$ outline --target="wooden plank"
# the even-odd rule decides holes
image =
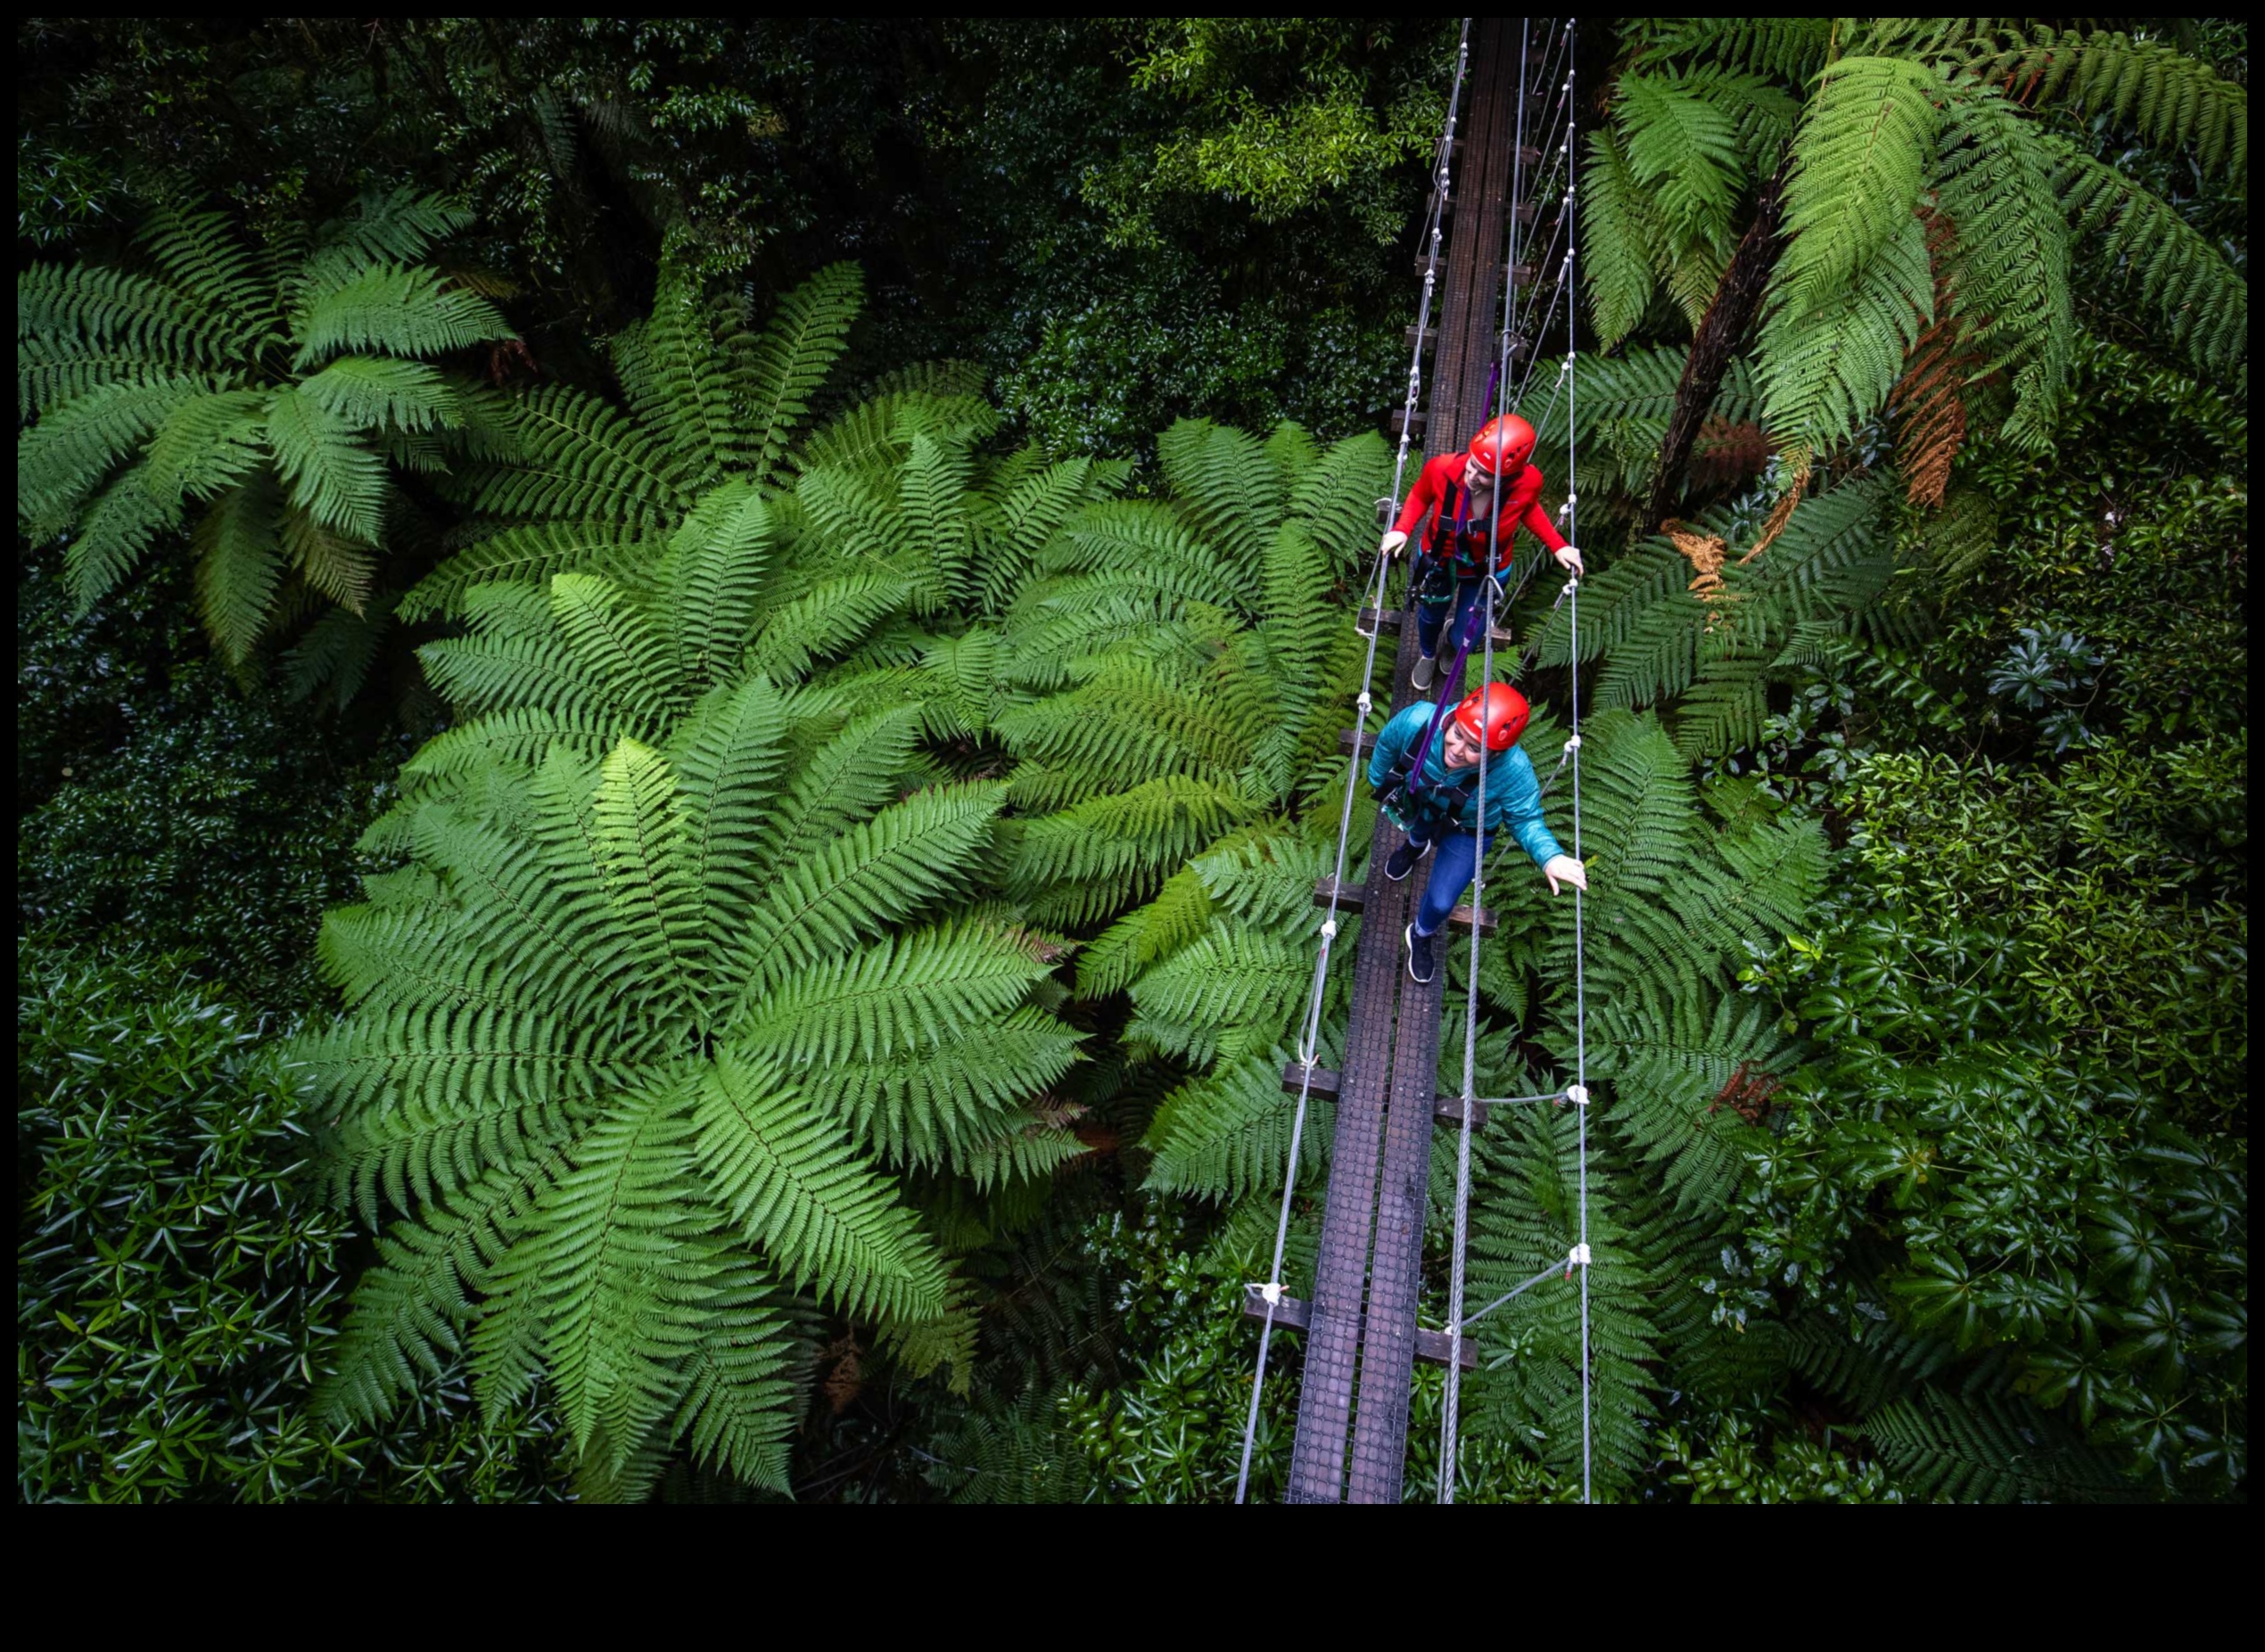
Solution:
[[[1441,1128],[1460,1129],[1462,1118],[1462,1102],[1460,1097],[1442,1092],[1434,1097],[1433,1123]],[[1487,1122],[1490,1111],[1487,1102],[1483,1098],[1476,1099],[1473,1118],[1473,1130],[1483,1129]]]
[[[1414,1357],[1428,1363],[1444,1367],[1448,1363],[1453,1345],[1447,1331],[1420,1328],[1415,1333]],[[1461,1364],[1465,1371],[1478,1369],[1478,1360],[1474,1340],[1467,1335],[1462,1343]]]
[[[1378,737],[1375,733],[1364,730],[1346,729],[1339,732],[1338,742],[1338,751],[1350,754],[1354,750],[1354,744],[1357,734],[1360,752],[1364,755],[1375,750]]]
[[[1334,877],[1325,875],[1315,884],[1314,900],[1316,907],[1327,908],[1332,905],[1331,895],[1335,893],[1334,909],[1340,915],[1357,915],[1363,912],[1365,897],[1365,885],[1338,888]],[[1447,920],[1450,927],[1468,933],[1476,916],[1481,936],[1491,936],[1498,931],[1498,916],[1491,909],[1478,914],[1468,903],[1454,907]],[[1392,886],[1401,888],[1414,881],[1413,877]],[[1381,859],[1375,859],[1375,866],[1381,867]],[[1396,933],[1394,945],[1401,944]]]
[[[1446,1365],[1453,1348],[1448,1332],[1420,1327],[1413,1332],[1414,1357],[1429,1364]],[[1284,1294],[1273,1306],[1273,1326],[1276,1330],[1308,1331],[1311,1324],[1312,1303]],[[1268,1318],[1268,1306],[1259,1285],[1247,1285],[1242,1311],[1247,1319],[1263,1322]],[[1466,1336],[1462,1352],[1462,1365],[1465,1370],[1476,1369],[1478,1362],[1474,1340]]]
[[[1273,1307],[1273,1323],[1277,1329],[1288,1328],[1305,1332],[1311,1327],[1312,1303],[1284,1294]],[[1243,1311],[1245,1317],[1263,1321],[1267,1318],[1268,1307],[1260,1286],[1254,1284],[1246,1286]]]
[[[1403,611],[1398,609],[1386,609],[1380,616],[1373,605],[1360,610],[1358,623],[1363,631],[1397,632],[1403,622]],[[1344,735],[1340,733],[1339,750],[1348,750]]]
[[[1305,1068],[1295,1061],[1284,1064],[1280,1078],[1284,1093],[1297,1095],[1302,1089],[1310,1098],[1335,1101],[1339,1094],[1342,1075],[1336,1070],[1315,1066],[1309,1080]],[[1434,1097],[1433,1121],[1437,1126],[1448,1129],[1459,1129],[1462,1119],[1462,1102],[1460,1097],[1442,1092]],[[1484,1129],[1491,1112],[1487,1101],[1480,1097],[1475,1105],[1474,1128]]]

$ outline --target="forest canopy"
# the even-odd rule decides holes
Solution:
[[[1262,1379],[1247,1287],[1313,1298],[1338,1114],[1283,1074],[1348,1064],[1362,917],[1314,897],[1367,875],[1393,657],[1355,620],[1434,600],[1378,537],[1418,478],[1439,239],[1475,232],[1462,19],[45,19],[19,21],[19,1500],[1219,1501],[1284,1496],[1306,1370],[1297,1334],[1273,1333]],[[1500,1502],[2246,1500],[2246,25],[2230,20],[1533,19],[1570,95],[1516,175],[1537,224],[1578,226],[1511,291],[1561,293],[1487,395],[1534,426],[1535,514],[1579,530],[1580,580],[1516,528],[1490,669],[1531,700],[1536,818],[1586,867],[1577,901],[1504,834],[1483,851],[1483,933],[1451,932],[1438,1092],[1538,1100],[1428,1138],[1417,1323],[1553,1278],[1470,1327],[1474,1368],[1415,1368],[1403,1495]]]

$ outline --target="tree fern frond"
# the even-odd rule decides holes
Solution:
[[[25,533],[39,540],[58,533],[127,457],[180,407],[207,399],[212,388],[209,381],[176,374],[158,381],[121,382],[104,386],[53,410],[19,436],[19,522]]]
[[[450,287],[431,268],[379,263],[334,286],[315,292],[291,322],[297,347],[292,366],[301,371],[333,353],[374,351],[402,357],[423,357],[516,336],[494,306],[470,292]]]
[[[1948,287],[1956,310],[1966,320],[1965,341],[1982,358],[1975,374],[2000,369],[2011,377],[2016,404],[2002,434],[2028,447],[2045,441],[2071,370],[2074,333],[2067,231],[2049,188],[2049,154],[2036,140],[2035,127],[1990,88],[1980,88],[1951,98],[1946,114],[1936,200],[1955,227]]]
[[[758,1267],[744,1261],[707,1280],[704,1334],[684,1370],[683,1393],[673,1431],[688,1442],[695,1456],[727,1470],[738,1483],[786,1495],[789,1491],[787,1470],[791,1434],[799,1413],[791,1368],[795,1348],[791,1322],[775,1307],[770,1282]]]
[[[610,346],[619,376],[638,420],[671,448],[692,485],[707,485],[751,457],[735,396],[733,348],[719,348],[718,332],[740,329],[737,306],[704,295],[694,273],[671,259],[663,263],[649,316],[621,331]],[[743,352],[748,341],[742,334],[731,341]]]
[[[352,355],[334,358],[321,370],[301,382],[298,390],[349,424],[364,428],[389,427],[403,431],[421,431],[460,425],[463,418],[457,390],[436,369],[427,363],[382,357]]]
[[[1780,307],[1800,310],[1830,304],[1856,283],[1868,267],[1907,236],[1937,146],[1939,80],[1923,66],[1898,58],[1842,57],[1822,74],[1795,139],[1793,168],[1784,192],[1784,224],[1790,240],[1775,280]]]
[[[281,510],[281,545],[288,561],[310,587],[358,616],[365,611],[376,571],[372,547],[330,530],[296,505],[285,505]]]
[[[2225,79],[2202,61],[2161,41],[2139,41],[2120,32],[2051,29],[2038,25],[2025,36],[1982,35],[1968,42],[1964,62],[1969,73],[2004,87],[2026,103],[2065,99],[2085,115],[2104,113],[2158,149],[2190,151],[2204,172],[2223,172],[2237,188],[2246,184],[2246,87]]]
[[[987,842],[1002,798],[996,784],[975,783],[917,793],[853,827],[798,862],[785,863],[736,950],[738,973],[747,983],[741,1013],[752,1010],[779,975],[849,949],[965,886],[977,868],[977,850]]]
[[[1200,419],[1181,419],[1157,440],[1159,460],[1182,511],[1206,535],[1216,540],[1233,566],[1255,563],[1282,515],[1288,491],[1279,469],[1268,460],[1263,443],[1247,433]]]
[[[826,1117],[770,1064],[723,1052],[703,1077],[693,1108],[699,1169],[734,1221],[792,1277],[852,1313],[918,1319],[934,1316],[945,1307],[945,1279],[940,1258],[893,1194],[893,1185],[843,1146]]]
[[[78,614],[83,615],[128,574],[158,534],[177,529],[182,520],[177,500],[147,485],[143,465],[136,464],[111,481],[83,512],[77,532],[64,542],[64,571]]]
[[[2240,379],[2246,367],[2247,283],[2216,248],[2162,200],[2056,134],[2039,133],[2037,139],[2050,157],[2054,188],[2088,250],[2131,288],[2164,325],[2170,339],[2199,371],[2223,382]]]
[[[467,592],[482,583],[512,580],[547,585],[553,574],[570,572],[615,574],[657,560],[670,542],[661,537],[602,523],[538,524],[506,529],[476,540],[441,563],[403,596],[399,611],[405,620],[461,615]]]
[[[704,497],[670,540],[670,614],[680,670],[696,683],[722,678],[748,640],[774,538],[770,511],[758,490],[745,481],[730,481]]]
[[[840,958],[820,960],[779,976],[761,1002],[734,1022],[731,1035],[737,1048],[770,1056],[781,1069],[813,1067],[821,1074],[836,1065],[880,1062],[923,1048],[955,1041],[1018,1006],[1050,968],[1024,936],[987,925],[962,925],[920,931],[880,940]]]
[[[1287,1169],[1297,1097],[1284,1090],[1280,1077],[1290,1052],[1278,1046],[1266,1052],[1221,1064],[1209,1073],[1174,1090],[1158,1108],[1144,1142],[1155,1154],[1146,1186],[1151,1190],[1228,1203],[1280,1185]],[[1327,1103],[1309,1100],[1301,1152],[1301,1175],[1320,1169],[1322,1143],[1329,1139],[1332,1114]]]
[[[336,1426],[369,1426],[388,1416],[427,1379],[441,1377],[465,1348],[464,1332],[477,1314],[466,1286],[508,1245],[550,1165],[539,1160],[535,1166],[512,1165],[490,1170],[417,1224],[399,1224],[376,1238],[376,1261],[362,1274],[343,1329],[330,1351],[329,1368],[319,1377],[310,1402],[314,1413]]]
[[[564,386],[544,386],[498,407],[467,397],[467,419],[477,414],[494,427],[493,448],[470,472],[461,491],[466,503],[483,514],[506,518],[559,518],[630,529],[668,530],[695,502],[674,456],[602,400]]]
[[[804,675],[813,661],[838,654],[885,618],[911,605],[915,595],[913,585],[896,574],[857,572],[836,577],[764,615],[758,635],[745,656],[744,670],[788,681]]]
[[[380,538],[388,481],[383,462],[360,440],[352,426],[301,388],[283,390],[276,395],[268,407],[267,439],[291,500],[320,523],[369,544]]]
[[[1829,290],[1819,280],[1786,281],[1760,333],[1758,360],[1764,388],[1765,422],[1780,442],[1817,448],[1846,437],[1882,409],[1919,335],[1932,319],[1933,287],[1923,227],[1917,218],[1907,217],[1898,233],[1883,244],[1846,286]]]
[[[976,1156],[1016,1121],[1022,1099],[1046,1092],[1069,1072],[1078,1055],[1080,1036],[1040,1010],[1022,1006],[965,1036],[911,1045],[894,1055],[871,1060],[838,1060],[813,1088],[873,1152],[891,1163],[927,1170],[954,1168],[965,1173]]]
[[[2104,1454],[2073,1436],[2047,1413],[2012,1396],[1981,1395],[1964,1401],[1932,1391],[1922,1398],[1892,1401],[1869,1417],[1861,1430],[1881,1452],[1898,1481],[1926,1498],[1948,1501],[2012,1501],[2058,1497],[2076,1500],[2126,1500],[2132,1487]]]
[[[207,630],[231,662],[241,665],[249,656],[268,620],[284,566],[278,534],[282,507],[272,478],[262,472],[244,481],[222,497],[198,523],[192,538],[197,555],[195,582],[200,614]]]
[[[849,325],[862,305],[862,275],[856,264],[842,263],[825,267],[782,300],[777,313],[746,354],[741,410],[750,433],[745,445],[756,479],[772,481],[801,422],[807,416],[809,400],[844,348]]]
[[[96,350],[120,349],[166,363],[173,372],[222,371],[232,366],[235,352],[226,318],[161,282],[129,271],[95,265],[36,265],[18,275],[18,340],[37,335]]]

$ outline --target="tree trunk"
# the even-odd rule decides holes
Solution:
[[[1674,506],[1701,425],[1730,365],[1751,329],[1784,242],[1780,228],[1783,193],[1791,162],[1790,155],[1763,187],[1753,222],[1742,238],[1701,323],[1682,374],[1642,525],[1643,534],[1656,533]]]

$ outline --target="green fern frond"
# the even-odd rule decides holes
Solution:
[[[399,610],[405,620],[462,615],[467,594],[479,585],[508,580],[546,585],[553,575],[565,572],[617,573],[657,561],[669,543],[659,536],[603,524],[542,524],[506,529],[474,541],[435,568],[403,597]]]
[[[484,515],[504,518],[555,518],[647,530],[671,530],[696,501],[678,462],[656,439],[642,431],[602,400],[563,386],[545,386],[499,405],[486,399],[466,398],[466,415],[492,426],[492,448],[458,489],[466,503]]]
[[[1150,1190],[1229,1203],[1262,1190],[1278,1190],[1287,1170],[1297,1097],[1285,1090],[1280,1078],[1291,1053],[1279,1046],[1264,1053],[1222,1063],[1205,1076],[1174,1090],[1159,1107],[1143,1143],[1155,1154],[1146,1185]],[[1301,1149],[1301,1176],[1318,1171],[1334,1120],[1330,1104],[1309,1097]]]
[[[2247,283],[2219,250],[2161,199],[2055,133],[2039,133],[2038,140],[2050,158],[2053,187],[2087,250],[2132,290],[2164,326],[2170,339],[2203,374],[2224,382],[2242,379],[2246,368]]]
[[[282,508],[272,478],[261,472],[224,495],[198,523],[192,538],[197,556],[195,582],[200,614],[207,629],[231,663],[242,665],[249,657],[268,618],[284,566],[278,534]]]
[[[359,440],[353,427],[300,388],[276,393],[268,407],[266,436],[291,502],[307,512],[317,522],[367,543],[375,543],[381,535],[388,481],[383,461]]]
[[[1921,1398],[1892,1401],[1868,1418],[1862,1431],[1879,1451],[1898,1481],[1921,1496],[1945,1501],[2011,1501],[2055,1498],[2081,1501],[2129,1500],[2133,1490],[2104,1453],[2086,1444],[2045,1412],[2014,1397],[1986,1394],[1964,1401],[1931,1391]]]
[[[349,424],[371,429],[383,427],[411,431],[454,427],[464,422],[457,390],[439,370],[424,362],[372,356],[346,356],[333,359],[322,370],[301,382],[298,390]]]
[[[844,346],[848,328],[862,304],[862,275],[856,265],[843,262],[823,269],[783,299],[774,317],[746,353],[740,413],[747,422],[751,468],[757,480],[773,480],[801,423],[807,416],[809,401]]]
[[[2204,172],[2223,172],[2237,188],[2246,185],[2246,87],[2223,78],[2205,63],[2161,41],[2140,41],[2121,32],[2063,30],[2036,25],[2025,37],[1982,35],[1967,43],[1964,62],[1967,72],[1999,86],[2025,103],[2065,100],[2084,115],[2104,113],[2157,149],[2190,152]]]
[[[941,1313],[945,1303],[945,1279],[940,1258],[894,1196],[893,1185],[844,1147],[826,1116],[767,1063],[724,1053],[704,1075],[693,1108],[698,1169],[734,1221],[793,1278],[851,1312],[918,1319]]]
[[[317,291],[292,318],[292,330],[297,347],[292,366],[301,371],[325,357],[341,352],[375,352],[404,357],[424,357],[516,336],[495,308],[474,293],[448,286],[437,272],[426,267],[377,264],[337,285]]]

